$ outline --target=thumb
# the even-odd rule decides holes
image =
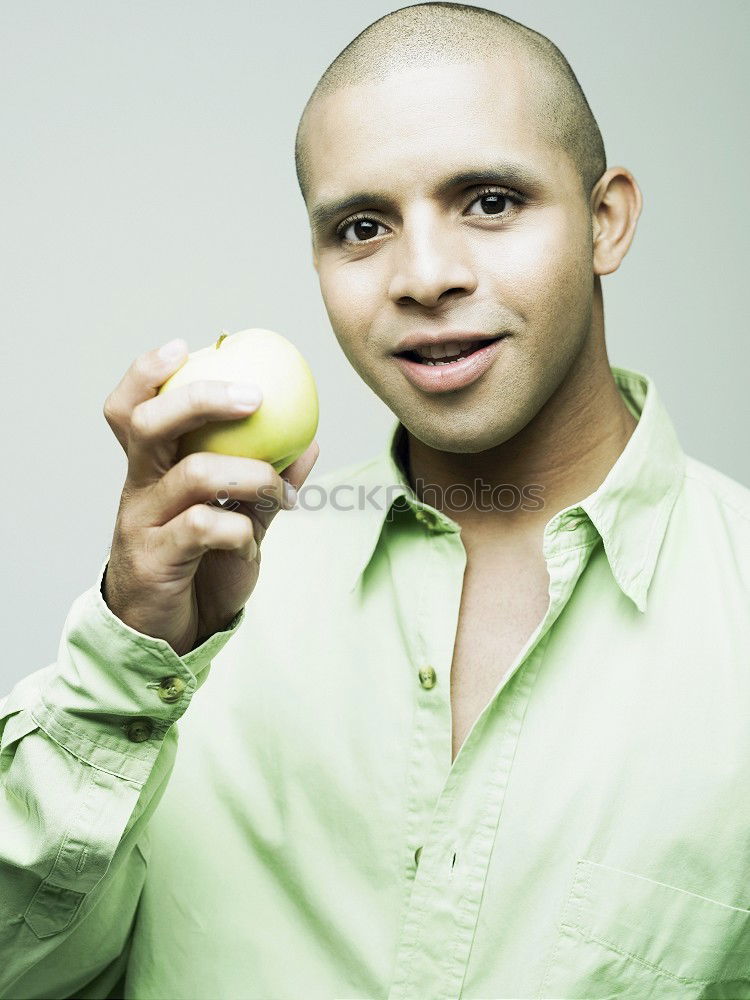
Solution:
[[[280,474],[280,478],[292,486],[296,492],[307,478],[319,454],[319,447],[316,440],[313,440],[306,450]],[[255,528],[255,536],[258,546],[262,543],[268,528],[278,513],[282,508],[274,502],[272,509],[262,508],[249,503],[247,513],[253,521]]]
[[[297,491],[304,483],[318,458],[320,450],[316,439],[314,439],[305,451],[289,466],[284,470],[281,477],[291,484]]]

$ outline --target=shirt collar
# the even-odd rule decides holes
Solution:
[[[670,516],[684,477],[685,457],[674,428],[652,379],[644,373],[610,365],[616,384],[625,403],[639,421],[627,444],[598,489],[587,497],[557,513],[546,526],[545,536],[553,536],[583,521],[593,526],[601,538],[611,571],[619,587],[643,613],[646,609],[647,594]],[[387,445],[380,454],[355,473],[353,480],[360,488],[360,495],[368,498],[357,522],[357,535],[351,548],[352,555],[350,589],[354,590],[371,559],[394,504],[410,509],[427,530],[437,532],[460,531],[459,525],[431,506],[420,501],[409,484],[404,465],[405,428],[398,419],[391,426]]]

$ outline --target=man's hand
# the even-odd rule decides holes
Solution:
[[[269,462],[202,452],[177,460],[180,435],[211,420],[224,420],[246,416],[260,405],[260,399],[254,406],[239,408],[230,395],[228,381],[197,381],[159,396],[156,391],[181,364],[187,351],[181,354],[165,361],[155,349],[138,357],[104,403],[104,416],[128,457],[128,470],[122,493],[103,588],[104,601],[121,621],[143,634],[165,639],[178,655],[184,655],[215,632],[223,629],[248,600],[258,580],[261,544],[268,526],[283,505],[288,510],[287,483],[297,490],[307,478],[320,452],[316,441],[280,476]],[[240,502],[231,511],[220,508],[219,494]]]

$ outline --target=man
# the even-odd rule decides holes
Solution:
[[[600,276],[616,270],[630,245],[642,203],[637,183],[624,167],[606,167],[599,130],[564,56],[543,36],[481,7],[428,3],[400,9],[373,23],[329,66],[301,116],[296,156],[322,294],[335,335],[356,371],[398,418],[382,455],[313,479],[304,493],[323,498],[271,523],[254,502],[264,485],[282,502],[282,481],[267,464],[212,455],[174,465],[175,441],[188,427],[233,413],[221,382],[168,401],[154,392],[185,356],[139,358],[104,406],[130,465],[111,550],[95,585],[73,604],[54,664],[25,678],[2,704],[2,996],[296,998],[750,998],[750,726],[750,490],[684,454],[651,379],[607,363]],[[299,490],[318,456],[316,443],[283,476]],[[221,512],[204,503],[230,480],[242,510]],[[446,358],[467,349],[464,362],[402,356],[428,343]]]

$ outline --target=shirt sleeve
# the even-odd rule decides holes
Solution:
[[[180,658],[165,640],[146,636],[123,623],[109,610],[100,591],[109,556],[100,567],[97,583],[74,601],[64,625],[55,662],[23,678],[0,702],[0,956],[0,997],[70,996],[105,997],[125,968],[137,905],[145,879],[148,854],[146,827],[171,775],[177,750],[177,723],[208,676],[212,660],[241,626],[246,611],[242,608],[226,627]]]

